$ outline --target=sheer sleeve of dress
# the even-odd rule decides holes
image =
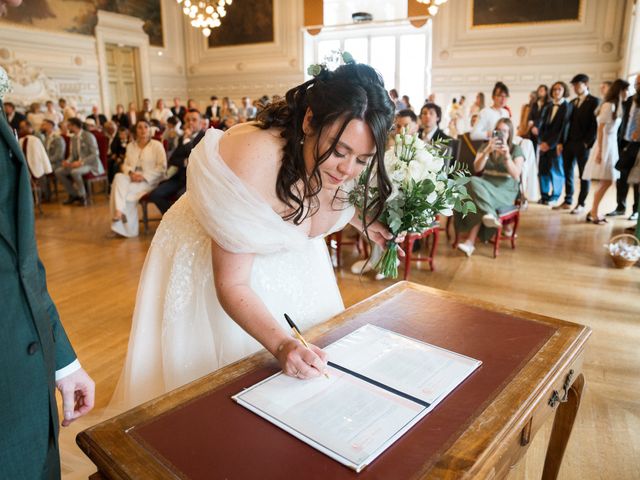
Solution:
[[[613,115],[614,107],[613,103],[609,102],[605,102],[601,104],[600,109],[598,113],[597,120],[601,123],[607,124],[613,122]]]
[[[210,129],[191,153],[187,172],[187,196],[189,204],[197,220],[212,238],[224,249],[233,253],[253,253],[266,254],[303,246],[307,238],[303,233],[281,218],[260,195],[242,182],[226,164],[219,154],[218,143],[224,133],[220,130]]]

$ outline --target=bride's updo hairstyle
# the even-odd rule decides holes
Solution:
[[[385,89],[382,77],[371,67],[365,64],[350,63],[340,66],[334,71],[329,71],[325,68],[314,78],[288,91],[284,99],[268,106],[256,117],[262,129],[277,127],[282,128],[281,136],[286,140],[281,167],[277,176],[276,191],[278,198],[292,210],[283,218],[299,224],[317,208],[314,199],[323,186],[319,165],[330,157],[349,122],[356,119],[364,121],[370,128],[375,140],[376,150],[371,167],[366,169],[366,187],[368,191],[370,178],[376,178],[379,197],[370,204],[365,203],[362,214],[370,223],[381,215],[385,201],[391,193],[391,183],[384,167],[384,156],[387,138],[394,119],[394,105]],[[324,131],[335,122],[341,122],[336,138],[327,151],[321,152],[317,143],[315,147],[315,162],[312,172],[307,172],[303,156],[303,121],[308,107],[312,113],[311,125],[318,140]]]

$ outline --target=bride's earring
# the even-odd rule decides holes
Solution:
[[[304,145],[305,137],[304,133],[303,136],[300,140],[300,142],[299,140],[300,145]]]

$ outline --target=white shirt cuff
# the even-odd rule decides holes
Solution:
[[[56,371],[55,374],[55,380],[56,382],[73,373],[82,368],[80,363],[77,357],[74,361],[65,367]]]

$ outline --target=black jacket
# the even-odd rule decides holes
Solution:
[[[26,120],[26,116],[18,111],[14,111],[14,113],[13,117],[9,123],[12,129],[16,130],[17,132],[19,129],[19,125],[21,121]]]
[[[173,115],[180,119],[181,122],[184,122],[184,117],[186,114],[186,108],[183,106],[177,107],[177,108],[174,106],[170,109]]]
[[[551,149],[555,149],[557,145],[565,143],[568,134],[568,130],[570,125],[570,121],[573,110],[573,104],[566,101],[559,106],[555,116],[551,121],[551,117],[553,110],[553,103],[548,104],[543,111],[540,124],[538,142],[540,143],[544,142],[548,144]]]
[[[431,141],[434,142],[440,141],[449,140],[452,138],[450,137],[444,133],[444,131],[439,128],[437,128],[437,129],[432,137]],[[426,133],[423,128],[419,128],[418,134],[421,139],[425,140],[425,137]]]
[[[193,140],[184,143],[185,139],[184,135],[180,137],[178,145],[173,152],[168,161],[168,165],[178,167],[177,177],[186,182],[186,170],[189,156],[192,149],[204,138],[205,130],[200,130]]]
[[[130,127],[129,116],[125,113],[121,113],[123,114],[113,114],[111,120],[116,123],[120,126],[125,128],[129,128]]]
[[[589,93],[580,107],[577,107],[578,102],[578,98],[573,99],[571,102],[573,109],[571,116],[569,130],[567,138],[567,142],[572,142],[583,143],[589,150],[595,142],[597,133],[597,124],[595,112],[601,100]]]
[[[624,138],[627,129],[629,124],[630,113],[632,109],[632,105],[636,98],[640,96],[640,92],[637,92],[634,96],[630,96],[622,105],[622,121],[620,127],[618,131],[618,141],[621,148],[628,142]]]
[[[532,104],[527,120],[528,121],[532,121],[534,126],[540,130],[542,123],[544,119],[544,115],[546,110],[553,102],[546,102],[540,107],[537,101]],[[530,137],[534,139],[537,137],[530,132]]]

